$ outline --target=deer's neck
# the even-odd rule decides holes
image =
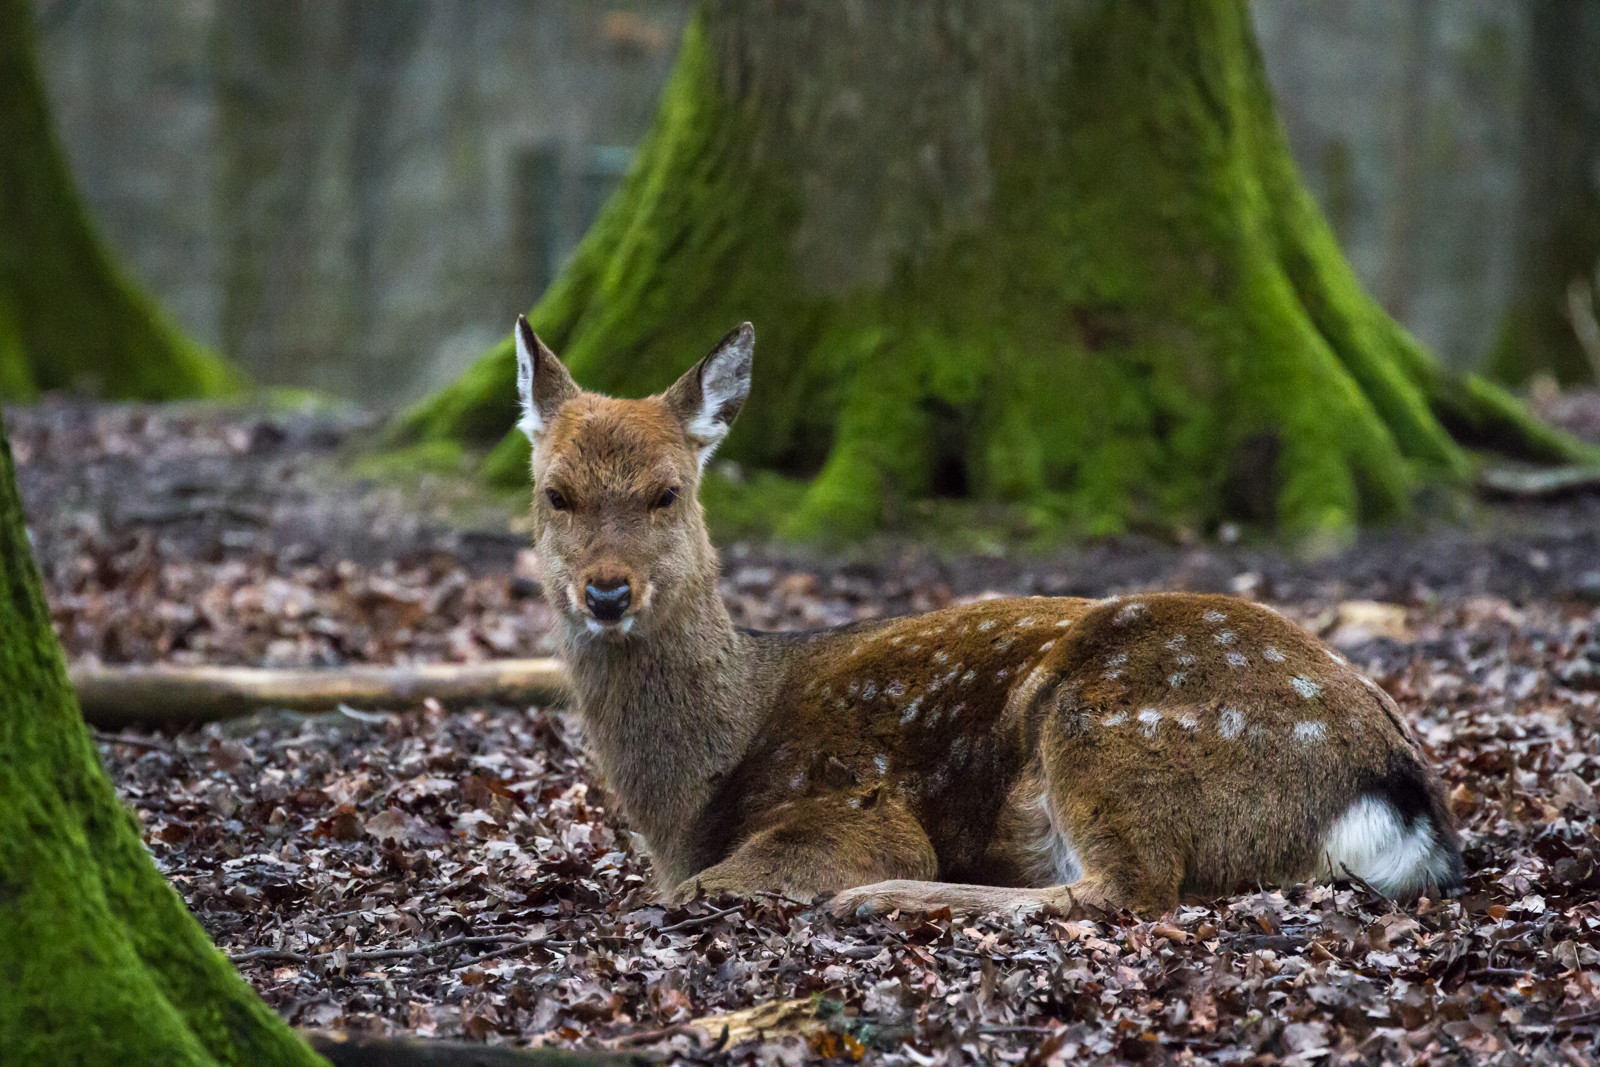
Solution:
[[[755,691],[754,661],[748,640],[735,631],[712,577],[680,596],[680,602],[659,605],[646,625],[620,641],[599,638],[569,627],[565,640],[575,696],[589,742],[609,791],[619,800],[631,825],[645,837],[666,889],[692,874],[691,848],[695,819],[709,801],[714,779],[736,765],[759,726],[762,703]]]

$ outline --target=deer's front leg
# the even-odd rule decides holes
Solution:
[[[729,857],[683,881],[668,895],[674,904],[699,895],[725,893],[741,897],[769,891],[803,902],[855,886],[891,879],[930,879],[937,871],[937,860],[932,846],[916,818],[902,805],[875,792],[864,795],[837,794],[800,800],[774,813],[773,821],[744,841]]]

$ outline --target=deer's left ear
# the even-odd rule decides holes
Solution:
[[[753,327],[747,322],[728,334],[710,353],[663,394],[663,398],[681,421],[685,435],[694,447],[701,470],[728,431],[750,393],[754,337]]]
[[[578,394],[579,390],[565,367],[534,333],[524,316],[519,316],[514,331],[517,371],[517,382],[521,412],[518,426],[535,445],[561,405]]]

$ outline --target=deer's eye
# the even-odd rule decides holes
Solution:
[[[657,510],[669,507],[676,501],[678,492],[676,488],[666,488],[659,496],[652,505],[652,510]]]
[[[559,491],[553,488],[546,491],[547,498],[552,508],[557,511],[566,511],[570,509],[570,505],[566,497]]]

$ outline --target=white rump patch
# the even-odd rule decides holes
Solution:
[[[1322,686],[1304,675],[1297,675],[1291,681],[1291,685],[1297,694],[1307,699],[1313,699],[1322,692]]]
[[[1153,739],[1156,733],[1159,724],[1163,716],[1161,712],[1153,708],[1146,708],[1139,712],[1138,719],[1141,724],[1141,730],[1147,738]]]
[[[1262,655],[1268,662],[1279,663],[1283,662],[1286,658],[1284,654],[1274,646],[1268,646],[1263,649]]]
[[[1243,731],[1245,723],[1244,716],[1239,710],[1230,708],[1222,711],[1219,716],[1218,725],[1218,733],[1223,737],[1229,739],[1236,739]]]
[[[1293,727],[1293,734],[1295,739],[1303,743],[1319,742],[1325,739],[1327,732],[1326,724],[1319,721],[1300,721]]]
[[[1333,823],[1324,839],[1321,874],[1329,879],[1344,877],[1345,867],[1390,897],[1413,894],[1429,883],[1443,883],[1451,872],[1451,858],[1447,849],[1440,847],[1429,821],[1420,818],[1408,829],[1388,800],[1368,795],[1357,800]]]

